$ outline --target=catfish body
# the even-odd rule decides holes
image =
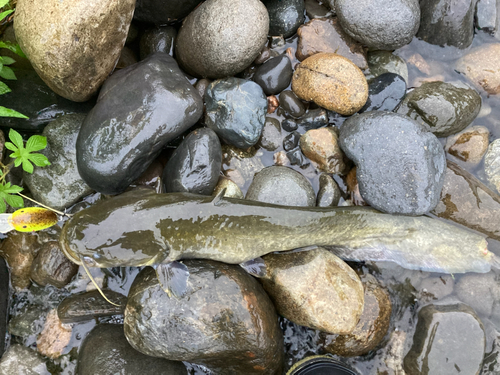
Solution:
[[[394,261],[406,268],[445,273],[488,272],[497,259],[488,249],[485,237],[441,221],[425,217],[396,216],[382,213],[367,207],[288,207],[231,198],[217,198],[186,193],[157,194],[153,192],[136,190],[100,202],[75,214],[64,226],[60,240],[63,251],[74,262],[80,265],[83,258],[88,265],[100,267],[135,266],[150,265],[185,259],[208,259],[235,264],[242,263],[271,252],[290,250],[315,245],[326,247],[345,260],[359,260]]]

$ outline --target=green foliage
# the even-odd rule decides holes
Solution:
[[[8,80],[17,80],[13,69],[8,66],[16,62],[13,58],[5,56],[0,56],[0,78]],[[0,106],[0,117],[7,117],[28,118],[28,117],[14,110]],[[18,45],[10,42],[0,42],[0,48],[4,48],[13,52],[22,57],[26,57]],[[4,9],[0,14],[0,22],[14,12],[14,9]],[[11,91],[9,87],[4,82],[0,81],[0,95],[5,94]],[[9,7],[9,0],[0,0],[0,10],[6,7]]]
[[[32,173],[34,169],[33,164],[39,167],[50,165],[50,163],[45,155],[33,153],[44,149],[47,145],[46,137],[38,135],[34,135],[29,138],[25,145],[21,135],[16,131],[10,128],[9,135],[10,142],[6,142],[5,147],[14,152],[9,155],[14,160],[6,166],[0,162],[0,214],[6,211],[6,203],[13,207],[23,207],[24,203],[22,198],[16,194],[21,192],[23,189],[17,185],[13,185],[9,182],[5,182],[5,177],[13,166],[17,167],[21,165],[24,171],[28,173]]]

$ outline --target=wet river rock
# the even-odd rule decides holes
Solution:
[[[474,311],[469,306],[460,303],[452,305],[427,305],[418,312],[418,321],[413,339],[413,345],[404,359],[404,369],[409,374],[479,374],[481,367],[485,345],[485,334],[483,325]]]
[[[76,143],[80,128],[85,118],[84,114],[72,114],[58,118],[45,127],[42,135],[47,137],[47,147],[39,152],[47,157],[51,164],[43,168],[35,168],[32,174],[24,171],[23,176],[24,181],[32,193],[34,199],[48,206],[58,210],[62,210],[75,203],[83,197],[91,193],[92,189],[84,182],[77,169],[76,150]]]
[[[460,224],[482,233],[496,240],[500,240],[500,196],[496,193],[492,191],[474,176],[453,162],[448,161],[444,177],[444,184],[438,204],[432,213],[439,217],[454,221]]]
[[[86,101],[96,92],[114,68],[125,42],[134,11],[135,0],[121,0],[109,2],[94,1],[80,2],[55,2],[51,0],[43,0],[31,1],[20,1],[16,8],[15,27],[16,37],[22,49],[39,75],[55,93],[74,101]],[[40,19],[39,14],[51,15]]]
[[[438,137],[445,137],[459,132],[471,124],[478,114],[481,108],[481,98],[475,90],[462,83],[448,83],[437,81],[433,82],[425,82],[419,87],[410,92],[405,98],[396,112],[406,115],[424,125]]]
[[[293,72],[291,61],[286,54],[269,59],[258,67],[252,79],[261,86],[266,95],[273,95],[282,92],[290,83]]]
[[[374,78],[381,75],[385,73],[392,73],[400,75],[408,83],[408,68],[406,62],[399,56],[395,55],[388,51],[368,51],[368,57],[369,73],[366,77],[369,82]]]
[[[340,130],[340,146],[346,154],[357,166],[357,178],[361,195],[372,207],[384,212],[411,215],[421,215],[435,208],[438,202],[443,184],[446,165],[444,150],[436,137],[415,121],[405,116],[388,112],[373,111],[350,117],[345,121]]]
[[[266,43],[269,27],[269,16],[266,8],[259,0],[209,0],[204,2],[192,12],[184,21],[177,37],[175,50],[177,61],[182,68],[191,75],[214,79],[231,76],[242,71],[252,63]]]
[[[447,138],[445,149],[449,154],[454,156],[461,162],[465,163],[468,165],[475,165],[479,164],[488,148],[490,131],[486,127],[478,125],[474,126],[470,126],[463,131]]]
[[[339,202],[341,197],[341,193],[340,189],[338,185],[332,177],[326,173],[321,173],[319,177],[319,188],[317,196],[316,205],[319,207],[324,207],[337,206]]]
[[[177,33],[175,27],[171,26],[165,26],[163,27],[156,27],[151,29],[147,29],[142,36],[140,40],[140,56],[141,60],[145,59],[148,56],[157,52],[163,52],[172,55],[173,51],[174,38],[176,37]]]
[[[160,25],[170,24],[183,19],[185,17],[202,1],[198,0],[171,0],[167,1],[161,0],[136,0],[136,3],[134,15],[134,19],[142,22]]]
[[[178,136],[195,124],[202,115],[203,103],[196,89],[191,86],[171,56],[158,52],[144,60],[115,73],[108,79],[102,88],[96,105],[84,120],[76,145],[78,170],[87,184],[94,189],[104,194],[116,194],[125,190],[130,183],[140,176],[157,156],[165,144]]]
[[[119,306],[112,305],[102,297],[98,290],[87,291],[71,295],[67,297],[61,302],[57,308],[57,313],[59,318],[62,323],[74,323],[87,321],[95,318],[123,314],[126,305],[127,299],[125,296],[113,291],[104,289],[104,292],[107,298]]]
[[[181,360],[204,365],[218,374],[273,374],[280,371],[283,358],[283,336],[278,324],[278,318],[273,305],[260,284],[239,266],[210,261],[188,260],[183,263],[188,267],[190,274],[187,284],[187,295],[179,299],[168,297],[159,284],[154,270],[150,268],[143,269],[135,280],[130,290],[125,315],[125,335],[132,346],[144,354],[174,360]]]
[[[305,20],[304,12],[305,8],[303,0],[263,0],[263,2],[266,7],[269,14],[270,25],[269,26],[269,35],[275,36],[279,35],[283,35],[284,39],[294,35],[298,28]]]
[[[372,79],[369,85],[369,93],[367,102],[362,109],[357,112],[360,113],[376,110],[383,111],[393,111],[401,102],[405,96],[407,86],[403,77],[393,73],[384,73]]]
[[[255,82],[239,78],[230,77],[223,79],[217,80],[209,84],[205,95],[206,109],[205,121],[207,126],[213,130],[226,142],[239,148],[245,149],[256,144],[260,137],[264,126],[267,109],[267,99],[261,87]]]
[[[485,156],[484,161],[485,172],[488,180],[496,189],[500,194],[500,139],[495,139],[489,146]]]
[[[187,370],[182,362],[175,361],[171,361],[161,358],[156,358],[142,354],[134,349],[128,342],[124,334],[123,324],[99,324],[88,334],[81,346],[78,354],[77,369],[77,375],[93,375],[98,374],[102,375],[123,374],[160,375],[187,375]]]
[[[334,127],[324,127],[326,128],[314,129],[308,131],[300,137],[300,147],[304,155],[312,161],[316,163],[318,169],[323,172],[334,174],[344,174],[347,168],[346,163],[345,156],[338,143],[338,133]]]
[[[40,285],[44,286],[48,284],[61,288],[67,285],[78,271],[79,266],[70,261],[61,250],[58,241],[50,241],[43,244],[32,264],[30,275],[31,279]]]
[[[256,174],[246,194],[246,199],[268,203],[289,206],[314,206],[316,198],[315,194],[310,182],[300,173],[290,168],[282,166],[271,166],[261,170],[260,172]]]
[[[302,62],[296,69],[293,75],[292,82],[292,89],[299,98],[309,101],[313,101],[318,105],[324,108],[338,113],[344,115],[351,115],[355,113],[364,106],[368,97],[368,84],[361,70],[348,59],[342,56],[332,53],[319,53],[311,56]]]
[[[390,322],[392,307],[390,298],[387,292],[380,286],[375,278],[370,275],[366,275],[362,280],[364,291],[364,306],[362,314],[355,328],[351,333],[343,335],[335,335],[321,334],[324,340],[324,350],[330,353],[342,356],[357,356],[365,354],[372,350],[382,341],[388,330]]]
[[[37,241],[37,236],[28,232],[20,232],[12,231],[2,243],[0,249],[0,254],[8,263],[11,274],[11,282],[15,290],[21,290],[29,287],[31,283],[30,278],[30,273],[32,262],[40,248],[40,246]]]
[[[20,344],[12,344],[0,360],[0,375],[16,375],[20,374],[25,375],[50,375],[44,358],[35,351]]]
[[[420,8],[418,0],[335,0],[335,7],[338,18],[342,27],[352,38],[373,49],[386,50],[393,50],[401,47],[409,43],[417,32],[419,28],[420,20]]]
[[[338,22],[337,18],[321,18],[312,20],[299,27],[298,32],[298,40],[296,56],[301,62],[315,53],[335,53],[345,57],[350,60],[361,69],[365,69],[368,67],[366,55],[361,44],[352,39],[349,35],[345,33]]]
[[[353,331],[363,311],[364,299],[363,287],[357,274],[345,262],[322,247],[314,250],[274,254],[270,254],[263,257],[266,267],[266,275],[260,279],[266,291],[273,301],[279,314],[297,324],[331,333],[347,334]]]
[[[0,256],[0,338],[4,338],[6,334],[7,328],[7,324],[9,312],[9,293],[10,275],[9,270],[7,264],[4,259]],[[1,358],[5,350],[5,339],[0,339],[0,356]]]
[[[206,128],[202,128],[193,131],[184,139],[168,161],[163,172],[162,178],[166,192],[188,192],[206,195],[211,195],[218,181],[221,168],[222,158],[222,153],[219,139],[213,130]]]

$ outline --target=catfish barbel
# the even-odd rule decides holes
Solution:
[[[101,201],[75,214],[64,226],[60,239],[61,247],[68,258],[75,263],[104,268],[108,267],[157,265],[185,259],[209,259],[226,263],[239,264],[272,252],[290,250],[314,245],[326,247],[344,260],[361,261],[393,261],[405,268],[442,273],[487,272],[499,263],[497,257],[487,249],[487,243],[484,236],[432,218],[389,215],[366,207],[287,207],[247,200],[182,193],[158,194],[152,191],[136,190]],[[160,281],[176,277],[176,272],[163,268],[157,271]],[[179,272],[187,278],[188,272]]]

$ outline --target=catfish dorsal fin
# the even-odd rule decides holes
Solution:
[[[220,190],[214,198],[213,197],[212,204],[215,206],[219,206],[221,203],[224,196],[226,192],[227,188],[224,188]]]

